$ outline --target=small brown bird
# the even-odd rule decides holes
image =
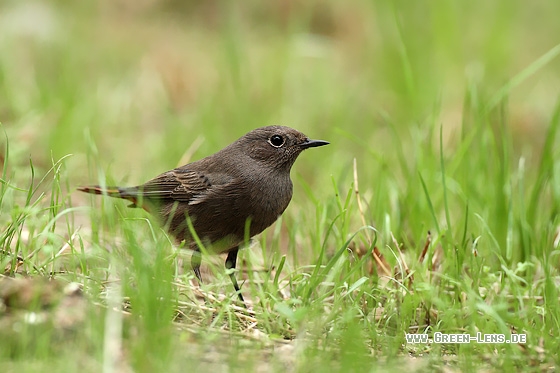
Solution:
[[[311,140],[301,132],[285,126],[268,126],[253,130],[215,154],[164,173],[141,185],[133,187],[106,187],[95,186],[79,187],[80,191],[125,199],[132,202],[131,207],[141,207],[157,217],[179,243],[183,241],[194,251],[200,251],[189,230],[188,219],[204,246],[211,254],[229,253],[224,266],[228,269],[235,269],[238,251],[245,240],[248,223],[248,237],[255,236],[271,225],[284,212],[292,197],[291,167],[304,149],[330,144],[321,140]],[[200,255],[192,255],[191,265],[197,278],[201,281],[200,268],[201,260]],[[240,300],[244,301],[233,271],[230,277]]]

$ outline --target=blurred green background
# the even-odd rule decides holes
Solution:
[[[310,193],[302,193],[303,183],[320,202],[332,196],[331,175],[344,193],[352,184],[351,159],[357,158],[361,188],[369,205],[368,223],[380,224],[388,215],[394,218],[390,230],[422,241],[428,229],[435,229],[418,175],[423,175],[437,212],[443,212],[443,199],[439,169],[440,141],[456,182],[448,204],[461,218],[467,200],[475,207],[471,211],[503,220],[504,209],[487,205],[494,186],[484,175],[503,175],[497,182],[508,181],[521,156],[529,173],[536,167],[560,90],[560,61],[555,54],[509,89],[510,80],[560,43],[559,3],[552,1],[347,1],[223,1],[121,0],[86,2],[40,1],[2,1],[0,19],[0,118],[11,144],[11,168],[28,167],[29,156],[39,171],[48,169],[54,159],[73,154],[65,163],[70,186],[98,182],[100,169],[118,184],[138,184],[170,168],[213,153],[255,127],[272,124],[291,125],[312,137],[328,140],[333,145],[318,152],[307,152],[295,166],[296,192],[287,216],[297,216]],[[505,227],[497,238],[505,243]]]
[[[297,170],[337,175],[355,156],[361,161],[364,184],[375,178],[380,157],[388,165],[394,161],[396,150],[391,131],[397,130],[401,142],[428,142],[438,147],[438,135],[427,137],[433,124],[443,126],[446,150],[452,153],[461,129],[464,98],[471,84],[489,98],[512,77],[560,42],[559,3],[552,1],[452,1],[247,1],[238,3],[219,1],[126,0],[81,2],[3,0],[0,8],[0,112],[2,122],[23,165],[30,154],[36,164],[48,166],[52,153],[55,159],[72,152],[70,176],[77,181],[87,180],[87,166],[83,157],[92,138],[97,145],[96,163],[110,165],[114,174],[135,182],[176,165],[197,137],[204,140],[193,156],[201,157],[217,150],[249,130],[262,125],[281,124],[297,127],[312,137],[331,140],[334,146],[322,154],[308,154]],[[555,60],[511,91],[507,107],[517,152],[533,159],[530,148],[538,149],[560,90],[560,60]]]

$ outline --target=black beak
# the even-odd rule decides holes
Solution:
[[[306,139],[306,141],[300,144],[300,147],[304,149],[305,149],[313,147],[317,147],[327,145],[329,144],[329,142],[321,140],[314,140]]]

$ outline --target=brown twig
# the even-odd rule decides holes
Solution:
[[[364,227],[367,225],[364,210],[362,205],[361,198],[359,190],[358,176],[357,167],[357,161],[354,157],[353,162],[354,191],[356,197],[358,208],[362,222]],[[373,258],[379,267],[381,268],[385,275],[389,276],[391,272],[389,268],[385,264],[382,259],[378,255],[378,251],[374,250],[372,253]],[[371,247],[373,241],[370,234],[366,233],[366,238],[370,247]]]

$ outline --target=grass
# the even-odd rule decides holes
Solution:
[[[558,213],[560,207],[558,133],[560,118],[558,4],[499,1],[488,3],[353,1],[344,6],[335,1],[231,5],[225,2],[206,2],[202,5],[170,1],[61,4],[55,0],[43,3],[6,1],[0,4],[0,121],[2,125],[0,203],[0,335],[0,365],[4,371],[182,371],[186,369],[228,371],[514,370],[552,370],[560,364]],[[238,278],[251,309],[239,307],[221,258],[204,259],[205,284],[195,287],[187,254],[176,247],[152,218],[120,201],[77,193],[74,187],[85,184],[138,184],[174,166],[211,154],[253,128],[270,124],[287,124],[332,145],[302,154],[292,170],[295,197],[282,218],[240,253]],[[407,343],[406,333],[525,334],[526,343]]]

